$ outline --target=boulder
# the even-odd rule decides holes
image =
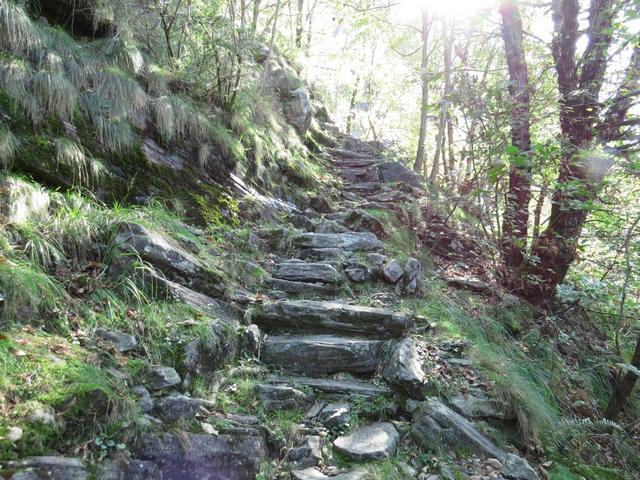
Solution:
[[[178,436],[171,433],[156,434],[144,431],[138,437],[133,449],[139,459],[152,462],[156,465],[158,475],[152,478],[160,478],[167,480],[201,479],[214,480],[255,480],[260,464],[267,458],[266,442],[262,436],[246,435],[220,435],[194,434],[183,432]]]
[[[452,409],[467,418],[493,418],[503,420],[513,420],[516,418],[515,413],[509,408],[507,404],[496,399],[490,398],[480,391],[473,391],[468,394],[455,396],[449,399],[448,402]]]
[[[273,275],[275,278],[289,281],[308,282],[317,282],[335,284],[342,282],[343,278],[332,265],[325,263],[295,263],[287,262],[276,265],[276,270]]]
[[[139,385],[132,388],[132,392],[137,398],[137,404],[143,413],[147,413],[152,410],[154,404],[149,391],[143,386]]]
[[[348,425],[351,419],[351,407],[349,403],[333,403],[317,402],[305,415],[305,422],[313,424],[319,423],[330,429],[339,429]]]
[[[95,333],[98,338],[109,343],[113,344],[116,350],[122,353],[132,350],[137,346],[137,341],[134,336],[118,331],[113,331],[101,327],[96,329]]]
[[[471,422],[447,407],[435,398],[428,398],[414,413],[411,433],[415,441],[426,449],[438,451],[445,449],[467,449],[478,455],[497,459],[503,466],[502,475],[512,480],[538,480],[538,476],[525,460],[517,456],[502,451],[476,429]]]
[[[178,393],[175,392],[157,401],[154,410],[163,421],[168,422],[175,422],[186,417],[193,417],[206,402],[198,399],[194,399]]]
[[[288,458],[292,463],[294,469],[301,469],[312,468],[319,464],[322,460],[321,441],[321,437],[317,436],[305,436],[297,447],[291,450],[288,454]]]
[[[377,165],[377,170],[380,181],[387,183],[393,183],[402,182],[414,187],[420,187],[421,183],[421,179],[420,176],[405,166],[397,162],[388,162]]]
[[[396,284],[403,278],[404,272],[401,266],[397,260],[393,259],[383,267],[382,274],[385,281],[391,284]]]
[[[304,87],[299,87],[289,93],[289,97],[283,106],[284,114],[288,123],[293,126],[300,135],[304,135],[310,127],[313,116],[313,110],[310,101],[309,91]]]
[[[369,281],[375,281],[378,277],[377,270],[367,266],[361,263],[351,263],[346,266],[344,270],[347,277],[352,281],[356,283],[363,283]]]
[[[291,387],[283,385],[278,385],[262,384],[255,387],[256,393],[266,411],[302,409],[307,408],[312,405],[315,399],[312,394],[307,394],[301,391]]]
[[[365,427],[359,428],[348,435],[339,437],[333,442],[334,446],[336,450],[352,459],[357,461],[376,460],[382,460],[392,455],[397,448],[399,441],[399,435],[392,423],[380,422]]]
[[[42,479],[55,480],[84,480],[88,478],[88,474],[82,461],[80,458],[53,456],[37,456],[14,461],[3,462],[0,466],[0,478],[11,478],[11,480],[38,480]]]
[[[344,225],[357,232],[370,232],[374,234],[379,238],[384,238],[387,234],[383,224],[379,219],[362,210],[353,210],[347,215],[343,221]]]
[[[417,258],[410,257],[407,261],[405,268],[405,275],[406,289],[408,293],[413,295],[417,293],[420,289],[422,285],[422,266],[419,260],[415,259]]]
[[[221,369],[225,367],[235,358],[239,351],[240,347],[240,330],[239,326],[230,324],[218,319],[212,319],[202,328],[206,328],[206,333],[195,338],[186,344],[184,350],[184,365],[190,374],[204,375]]]
[[[344,304],[338,302],[303,300],[290,300],[288,301],[266,302],[255,307],[250,313],[251,320],[266,329],[277,330],[316,332],[343,332],[351,334],[364,334],[372,336],[391,337],[400,337],[411,328],[412,320],[409,316],[384,309]]]
[[[203,265],[199,259],[179,245],[176,241],[157,232],[135,223],[123,223],[116,238],[116,244],[120,251],[119,260],[126,258],[132,260],[138,257],[142,260],[149,263],[160,271],[171,280],[192,289],[209,295],[220,296],[225,292],[222,283],[222,276],[217,272]]]
[[[280,367],[289,372],[311,375],[322,375],[340,372],[358,373],[362,374],[376,372],[379,363],[381,349],[383,342],[379,340],[368,340],[328,335],[286,335],[284,336],[269,336],[265,341],[262,358],[264,363]]]
[[[153,390],[157,390],[181,384],[181,379],[176,370],[170,367],[162,366],[158,366],[149,368],[149,376],[150,386]]]
[[[242,335],[241,342],[241,346],[242,350],[249,353],[254,356],[259,357],[262,346],[264,339],[264,335],[261,331],[257,325],[252,324],[248,326]]]
[[[393,350],[384,368],[382,377],[390,384],[400,388],[411,397],[420,399],[424,399],[424,392],[426,384],[426,374],[423,367],[424,361],[423,357],[420,351],[420,343],[413,338],[407,337],[399,342]]]
[[[335,234],[319,233],[304,233],[292,236],[292,241],[293,245],[300,248],[320,249],[335,248],[351,251],[366,251],[379,250],[383,249],[384,245],[373,233],[359,232],[354,232],[350,233],[339,233]]]

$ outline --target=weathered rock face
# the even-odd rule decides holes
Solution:
[[[256,386],[256,393],[267,411],[278,410],[287,410],[308,408],[315,400],[314,396],[288,386],[282,385],[272,385],[266,384]]]
[[[419,260],[412,257],[410,257],[407,261],[405,269],[405,275],[406,289],[409,294],[416,294],[420,289],[422,285],[422,266]]]
[[[380,180],[386,183],[397,182],[402,182],[415,187],[419,187],[421,184],[421,180],[420,176],[402,164],[395,162],[388,162],[377,165],[377,169]]]
[[[314,335],[306,336],[290,335],[288,336],[271,336],[266,338],[263,350],[262,359],[264,363],[281,367],[286,371],[311,375],[321,375],[339,372],[362,373],[371,373],[376,370],[380,359],[380,350],[383,342],[379,340],[366,340],[333,336],[334,335]]]
[[[273,276],[278,279],[302,282],[319,282],[332,284],[336,284],[343,281],[342,277],[332,265],[325,263],[297,263],[288,262],[277,265]]]
[[[302,248],[319,249],[336,248],[351,251],[363,251],[382,250],[383,244],[373,233],[354,232],[356,233],[323,234],[321,233],[306,233],[295,235],[292,239],[294,246]]]
[[[384,267],[382,271],[385,281],[391,284],[395,284],[403,278],[404,272],[397,260],[393,259],[386,265]]]
[[[150,367],[149,374],[150,389],[157,390],[177,385],[181,383],[181,379],[177,372],[173,368],[164,366]]]
[[[163,398],[156,403],[155,408],[156,412],[163,421],[170,422],[174,422],[186,417],[193,417],[199,410],[202,403],[201,401],[173,392],[173,393]]]
[[[181,247],[177,242],[138,224],[126,223],[120,228],[120,232],[116,238],[116,242],[123,254],[136,255],[160,270],[172,280],[200,292],[207,294],[220,296],[224,291],[221,285],[221,278],[220,274],[202,265],[199,259]]]
[[[97,328],[95,332],[97,337],[104,341],[112,344],[119,352],[123,353],[133,349],[137,346],[137,342],[136,338],[123,332],[109,330],[102,328]]]
[[[426,384],[426,376],[423,365],[423,359],[419,350],[420,346],[418,341],[412,338],[408,337],[399,342],[395,347],[388,360],[383,372],[383,378],[390,384],[399,387],[412,397],[420,399],[424,398],[424,392]]]
[[[378,277],[378,273],[377,269],[375,269],[361,263],[351,263],[346,266],[344,270],[347,277],[352,281],[356,283],[363,283],[369,281],[375,281]]]
[[[273,289],[288,294],[308,294],[320,297],[335,294],[337,286],[323,283],[312,283],[297,281],[292,281],[273,278],[270,282]]]
[[[208,332],[205,336],[196,338],[187,344],[184,351],[184,365],[190,373],[201,374],[206,374],[224,368],[238,353],[240,346],[240,334],[239,327],[214,318],[208,323],[207,328]]]
[[[381,422],[357,429],[350,434],[345,436],[339,437],[334,441],[335,448],[340,452],[357,461],[370,460],[383,460],[393,454],[398,446],[399,436],[395,428],[391,423]]]
[[[406,315],[382,309],[331,302],[303,300],[268,302],[255,307],[251,315],[253,321],[264,328],[272,330],[281,330],[315,332],[343,332],[353,334],[362,334],[386,337],[401,337],[411,326],[411,319]]]
[[[345,402],[341,403],[333,403],[317,402],[305,415],[305,423],[319,423],[330,429],[343,428],[349,424],[351,417],[351,408],[350,404]]]
[[[347,215],[343,221],[344,225],[345,225],[354,231],[361,232],[370,232],[375,234],[379,238],[384,238],[387,234],[383,224],[379,219],[362,210],[353,210]]]
[[[472,392],[467,395],[460,395],[449,399],[448,402],[453,409],[467,418],[493,418],[503,420],[515,420],[515,413],[509,409],[507,405],[495,399],[490,398],[480,392]]]
[[[323,392],[329,395],[355,395],[372,398],[389,395],[391,393],[389,388],[383,385],[378,385],[367,382],[355,380],[335,380],[327,378],[312,378],[300,376],[279,376],[271,375],[268,380],[274,383],[283,383],[295,386],[305,386],[317,391]]]
[[[308,90],[304,87],[300,87],[290,92],[288,101],[286,101],[283,110],[288,123],[294,127],[299,134],[304,135],[310,127],[313,116],[313,112],[309,97],[310,97]]]
[[[139,436],[135,446],[135,450],[139,459],[153,462],[156,466],[159,475],[153,478],[161,478],[165,480],[182,480],[190,478],[212,480],[254,480],[258,471],[260,463],[267,458],[267,450],[265,440],[260,436],[234,435],[201,435],[184,433],[183,441],[190,447],[185,449],[182,442],[174,435],[169,433],[158,435],[145,432]]]
[[[8,478],[4,476],[13,474],[10,478],[13,480],[38,480],[42,479],[57,480],[84,480],[88,478],[85,467],[81,459],[69,457],[49,456],[41,456],[27,458],[15,461],[5,462],[0,466],[0,477]]]
[[[429,398],[422,403],[413,416],[412,435],[417,443],[430,450],[439,450],[445,448],[463,448],[468,449],[479,455],[498,459],[504,466],[501,473],[507,478],[515,480],[537,480],[538,476],[525,460],[521,458],[503,451],[496,446],[479,432],[467,419],[456,413],[434,398]]]
[[[294,469],[305,469],[314,467],[320,463],[322,459],[321,442],[321,436],[307,436],[299,443],[297,447],[291,450],[288,455],[288,459],[292,462]]]

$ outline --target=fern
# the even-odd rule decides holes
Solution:
[[[624,433],[623,427],[608,419],[593,420],[589,418],[562,418],[556,425],[551,432],[550,439],[553,446],[557,449],[564,449],[572,440],[579,439],[584,439],[594,435],[611,435],[617,433]]]

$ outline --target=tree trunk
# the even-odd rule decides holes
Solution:
[[[299,50],[302,46],[303,29],[304,9],[304,0],[297,0],[296,22],[295,41],[295,45]]]
[[[353,121],[355,118],[355,107],[358,91],[360,80],[360,76],[358,75],[355,82],[350,101],[349,112],[346,121],[346,134],[351,136],[352,126]]]
[[[425,151],[425,143],[428,118],[429,86],[428,61],[429,27],[429,19],[426,7],[422,8],[422,46],[421,69],[421,82],[422,88],[421,97],[420,124],[416,157],[414,164],[414,171],[420,175],[423,174]]]
[[[254,0],[253,6],[253,10],[251,26],[251,32],[254,36],[257,31],[258,22],[259,18],[260,10],[261,0]]]
[[[547,193],[548,186],[548,182],[545,178],[541,187],[534,211],[534,217],[532,234],[532,238],[537,238],[539,234],[541,221],[541,216],[543,208]]]
[[[433,184],[437,183],[437,179],[439,172],[439,166],[443,143],[444,130],[445,124],[445,112],[443,107],[441,105],[440,115],[439,113],[438,131],[436,137],[436,151],[434,155],[433,162],[431,170],[429,177],[429,181]]]
[[[502,22],[502,33],[510,79],[509,88],[511,103],[511,141],[513,146],[517,148],[518,154],[510,167],[509,176],[509,184],[504,213],[501,243],[503,260],[506,266],[515,269],[521,266],[524,260],[524,253],[527,241],[530,196],[530,165],[529,158],[531,149],[529,91],[528,76],[523,45],[523,35],[522,22],[518,5],[516,0],[502,0],[500,7]]]

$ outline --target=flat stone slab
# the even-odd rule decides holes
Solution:
[[[333,442],[335,448],[340,452],[357,461],[374,460],[382,460],[392,455],[395,451],[399,442],[399,435],[395,428],[391,423],[385,422],[380,422],[368,426],[357,429],[348,435],[339,437]]]
[[[261,327],[276,331],[281,330],[318,333],[331,332],[380,337],[400,337],[411,328],[412,321],[407,315],[384,309],[346,304],[337,302],[305,300],[288,300],[276,302],[267,302],[257,306],[251,311],[251,319]]]
[[[290,294],[306,294],[322,296],[335,294],[336,290],[335,286],[322,283],[311,283],[296,281],[291,281],[273,278],[270,283],[273,289]]]
[[[333,284],[337,284],[343,282],[343,277],[331,264],[325,263],[309,263],[287,262],[277,265],[273,277],[279,279],[290,281],[303,282],[308,282],[312,283],[317,282]]]
[[[318,391],[328,394],[343,395],[357,395],[372,398],[389,395],[391,392],[388,387],[374,384],[369,382],[354,380],[336,380],[325,378],[315,378],[299,376],[285,376],[269,375],[267,378],[268,382],[288,384],[294,386],[306,386]]]
[[[384,245],[373,233],[367,232],[331,233],[313,233],[309,232],[296,235],[292,238],[293,245],[300,248],[321,249],[336,248],[351,251],[369,251],[382,250]]]
[[[390,384],[399,387],[413,398],[424,399],[424,391],[426,384],[426,375],[423,364],[423,358],[420,351],[420,343],[416,340],[410,337],[402,340],[396,345],[387,362],[382,375],[384,380]]]
[[[314,468],[310,468],[302,470],[293,470],[291,473],[295,480],[364,480],[368,473],[363,469],[358,469],[333,476],[326,475]]]
[[[289,372],[313,375],[322,375],[340,372],[358,373],[363,374],[375,372],[379,363],[382,344],[382,340],[370,340],[328,335],[285,335],[281,336],[268,336],[264,342],[261,360],[265,363],[279,367]]]
[[[267,458],[267,450],[265,440],[260,436],[238,435],[212,435],[183,433],[180,439],[171,433],[155,434],[145,432],[138,437],[134,449],[139,459],[153,462],[157,466],[158,478],[166,480],[202,479],[213,480],[254,480],[258,472],[260,463]]]

